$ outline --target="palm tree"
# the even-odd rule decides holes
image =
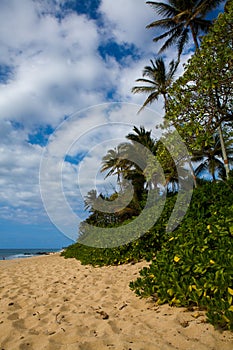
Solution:
[[[137,128],[136,125],[133,129],[134,133],[130,133],[125,137],[132,142],[130,143],[122,143],[115,148],[108,151],[106,155],[102,159],[102,165],[101,172],[107,171],[106,177],[113,175],[117,175],[117,180],[121,187],[121,191],[126,190],[127,186],[127,180],[131,180],[130,181],[134,189],[134,202],[139,203],[142,197],[145,192],[146,179],[143,173],[145,168],[147,165],[147,156],[151,151],[154,155],[156,151],[156,141],[152,139],[151,135],[151,131],[146,131],[144,127]]]
[[[141,197],[138,193],[142,193],[144,189],[145,179],[142,173],[143,173],[140,167],[142,164],[142,158],[140,152],[135,146],[129,143],[125,143],[120,145],[116,148],[107,152],[106,156],[103,157],[102,161],[102,165],[101,172],[108,171],[105,178],[113,175],[117,175],[117,181],[120,186],[121,193],[127,191],[128,185],[129,185],[127,180],[130,180],[134,189],[134,195],[137,202]],[[140,166],[137,165],[138,161],[140,164]]]
[[[224,7],[224,12],[229,12],[230,5],[230,1],[232,0],[227,0]]]
[[[176,44],[178,51],[178,60],[185,46],[189,40],[189,33],[191,33],[196,49],[200,48],[198,40],[200,33],[206,33],[213,22],[204,18],[206,14],[218,6],[223,0],[169,0],[168,3],[149,1],[145,2],[148,4],[155,10],[158,15],[164,16],[164,18],[153,22],[146,26],[149,28],[161,28],[167,30],[158,36],[157,36],[152,40],[156,42],[164,38],[168,38],[159,51],[162,52],[174,44]]]
[[[213,145],[211,147],[207,146],[200,151],[195,151],[191,161],[197,162],[201,162],[195,170],[195,173],[198,177],[207,171],[211,174],[213,181],[216,181],[216,174],[222,179],[226,179],[226,171],[223,159],[221,142],[219,134],[213,135],[214,141]],[[231,163],[233,160],[233,154],[232,141],[228,140],[226,143],[226,151],[228,159]]]
[[[147,78],[141,78],[136,80],[136,82],[145,83],[148,85],[136,86],[132,88],[132,93],[144,93],[149,95],[141,108],[139,112],[148,105],[152,103],[158,99],[161,94],[164,99],[164,106],[166,111],[168,101],[168,97],[167,93],[168,89],[171,85],[174,79],[174,75],[178,65],[178,62],[171,61],[169,65],[170,69],[169,67],[168,73],[165,65],[163,58],[160,57],[154,60],[156,61],[150,60],[152,66],[145,66],[143,72],[143,77]]]
[[[157,141],[151,137],[151,130],[147,132],[143,126],[140,126],[140,128],[137,128],[135,125],[133,128],[134,133],[129,133],[126,137],[126,138],[134,143],[138,143],[144,146],[149,149],[149,151],[155,154],[157,147]]]
[[[97,191],[95,190],[90,190],[84,198],[84,200],[85,210],[89,210],[91,213],[93,210],[93,208],[95,203],[97,199]]]
[[[106,178],[110,176],[111,175],[117,175],[117,180],[118,184],[122,187],[124,181],[123,177],[129,166],[126,158],[125,154],[127,147],[126,143],[122,143],[113,149],[108,150],[107,154],[102,158],[102,163],[101,172],[103,172],[108,171],[105,177]]]
[[[85,210],[89,210],[89,212],[97,212],[96,207],[97,206],[99,201],[102,200],[106,199],[104,195],[101,192],[98,196],[96,190],[90,190],[86,195],[84,198],[84,205]]]
[[[156,156],[157,146],[157,140],[153,139],[151,135],[151,130],[147,131],[142,125],[138,129],[135,125],[133,129],[134,133],[130,133],[125,137],[131,141],[133,145],[132,149],[135,154],[138,161],[139,166],[135,164],[134,171],[132,177],[134,181],[137,181],[141,184],[137,186],[140,192],[140,186],[143,192],[145,185],[146,179],[144,173],[144,171],[148,164],[147,164],[151,154]],[[151,188],[152,184],[150,180],[146,185],[147,188]],[[144,145],[145,149],[142,147]]]

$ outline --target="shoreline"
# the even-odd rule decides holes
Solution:
[[[5,260],[13,260],[21,258],[28,258],[36,256],[41,256],[48,255],[52,253],[60,253],[64,250],[62,249],[49,249],[45,248],[45,249],[34,248],[28,249],[30,248],[26,248],[22,249],[0,249],[0,261]]]
[[[0,340],[1,348],[5,350],[27,349],[32,350],[124,350],[195,350],[231,350],[233,346],[233,332],[227,331],[222,332],[215,330],[213,326],[205,322],[205,313],[197,310],[188,311],[184,308],[171,307],[167,305],[158,306],[149,299],[140,299],[129,287],[129,282],[136,279],[142,267],[147,266],[148,262],[140,262],[134,265],[106,266],[101,268],[83,265],[75,259],[65,259],[60,256],[60,251],[49,255],[34,256],[27,258],[0,261]]]

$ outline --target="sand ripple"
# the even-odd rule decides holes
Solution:
[[[75,259],[65,259],[56,254],[48,256],[43,256],[25,259],[0,262],[0,350],[165,350],[233,350],[233,333],[216,331],[210,324],[205,323],[205,316],[203,312],[194,311],[189,313],[184,309],[173,308],[166,305],[159,307],[147,299],[139,299],[129,288],[129,282],[136,279],[139,271],[146,263],[124,266],[95,268],[88,266],[83,266]]]

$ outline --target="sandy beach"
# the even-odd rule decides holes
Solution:
[[[205,312],[194,310],[189,312],[184,308],[169,307],[168,305],[158,306],[150,300],[138,298],[129,288],[129,282],[136,279],[141,268],[148,263],[143,262],[133,265],[96,268],[89,266],[83,266],[75,259],[65,259],[57,254],[42,256],[24,259],[0,261],[0,350],[136,350],[229,350],[233,349],[233,333],[227,331],[221,332],[215,330],[213,326],[205,322]]]

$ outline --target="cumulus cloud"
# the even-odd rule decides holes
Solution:
[[[10,64],[12,71],[11,79],[6,83],[0,85],[0,99],[1,117],[20,120],[26,123],[45,123],[49,120],[52,125],[59,122],[65,114],[69,114],[75,109],[87,106],[91,103],[99,103],[105,94],[100,92],[106,87],[106,81],[101,77],[106,76],[107,68],[97,53],[99,38],[96,24],[92,20],[88,20],[84,15],[80,16],[71,13],[61,20],[49,14],[38,16],[32,1],[25,0],[19,3],[18,1],[3,2],[3,11],[1,11],[0,20],[2,28],[0,39],[1,47],[5,48],[2,57],[2,64]],[[10,28],[11,24],[17,30],[17,36]]]
[[[49,165],[50,177],[46,180],[48,193],[57,215],[66,228],[69,224],[63,220],[66,214],[63,210],[63,199],[56,197],[61,185],[59,172],[62,168],[63,189],[72,209],[78,211],[83,205],[83,196],[95,183],[101,186],[104,178],[97,175],[102,157],[108,148],[114,147],[126,133],[132,131],[133,125],[142,125],[152,130],[162,114],[162,101],[152,107],[151,112],[137,115],[138,107],[144,102],[145,96],[130,94],[137,78],[141,77],[142,70],[157,51],[157,47],[152,41],[153,33],[145,29],[146,25],[155,19],[155,14],[144,1],[135,0],[101,1],[97,20],[68,8],[65,0],[0,0],[0,43],[1,49],[0,66],[6,72],[4,79],[0,76],[0,171],[1,203],[0,217],[11,220],[17,219],[23,222],[46,220],[39,188],[39,172],[41,156],[46,146],[39,140],[32,143],[30,136],[41,132],[49,125],[52,130],[58,128],[52,136],[46,152],[55,156]],[[110,100],[137,103],[131,110],[126,106],[121,106],[120,113],[112,111],[106,114],[106,108],[102,104]],[[76,157],[81,163],[84,175],[78,180],[83,189],[81,197],[77,199],[78,163],[65,161],[65,156]],[[110,43],[120,44],[124,59],[120,59],[117,53],[107,51],[106,55],[102,54],[100,48],[106,47]],[[73,115],[78,115],[73,126],[65,122],[61,130],[58,126],[70,115]],[[112,142],[104,143],[107,137]],[[99,108],[86,109],[95,105]],[[105,128],[109,122],[110,128]],[[71,219],[71,224],[77,223]]]
[[[148,6],[145,1],[131,0],[120,0],[116,1],[102,0],[101,5],[99,9],[104,18],[107,25],[111,30],[107,32],[113,36],[115,40],[119,43],[123,44],[125,43],[132,44],[144,51],[148,52],[148,48],[151,48],[152,46],[150,33],[146,31],[145,26],[155,19],[155,15]]]
[[[4,218],[9,217],[13,219],[17,218],[21,221],[27,217],[27,221],[33,221],[37,216],[37,221],[41,216],[41,202],[39,194],[39,183],[38,181],[39,165],[42,149],[39,145],[31,145],[26,140],[27,135],[24,129],[15,129],[10,122],[1,122],[1,129],[0,162],[0,175],[1,197],[1,202],[0,217]],[[28,209],[30,209],[30,215],[27,215]]]
[[[134,104],[124,103],[110,103],[108,104],[100,105],[74,115],[65,121],[60,126],[51,137],[45,153],[42,160],[40,171],[40,178],[41,192],[46,209],[49,215],[52,220],[62,232],[66,233],[69,237],[73,237],[80,220],[80,213],[82,213],[84,208],[83,201],[88,191],[95,189],[99,193],[111,192],[115,187],[115,180],[104,181],[104,175],[100,176],[100,172],[102,157],[109,150],[126,141],[125,135],[132,131],[134,125],[138,125],[139,117],[137,113],[139,106]],[[148,109],[143,111],[141,117],[146,128],[152,129],[158,116],[154,111]],[[69,161],[66,160],[69,155]]]

